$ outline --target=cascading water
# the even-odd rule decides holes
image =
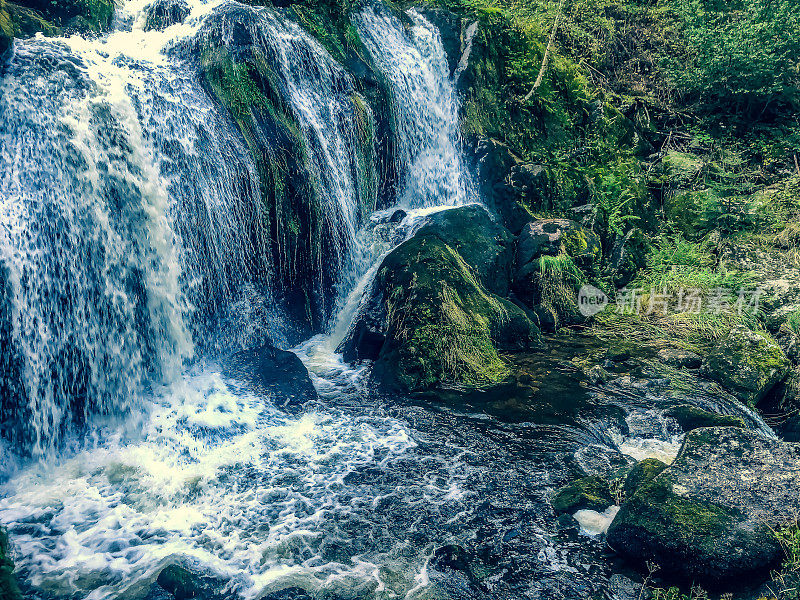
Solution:
[[[398,172],[402,174],[398,200],[401,205],[412,208],[462,204],[474,200],[469,174],[464,165],[460,145],[459,108],[457,95],[438,30],[414,9],[406,14],[414,22],[408,33],[398,18],[380,4],[366,8],[357,14],[354,20],[360,35],[371,55],[390,82],[393,94],[392,118],[397,137],[397,150]]]
[[[2,82],[2,216],[5,331],[17,354],[3,353],[3,366],[19,368],[17,379],[4,371],[4,402],[6,411],[23,390],[37,453],[53,452],[74,414],[103,413],[123,418],[88,424],[80,450],[30,466],[4,484],[0,518],[15,540],[18,570],[34,596],[41,588],[56,596],[104,598],[142,595],[166,562],[187,562],[228,579],[239,595],[249,598],[288,584],[365,594],[425,588],[425,548],[408,553],[392,534],[400,503],[387,523],[366,524],[364,511],[395,492],[397,484],[358,485],[361,470],[386,468],[414,447],[401,422],[382,416],[354,416],[329,408],[292,416],[278,412],[268,400],[202,362],[190,369],[184,360],[258,343],[265,334],[280,341],[280,316],[269,293],[273,274],[258,169],[238,131],[197,79],[193,58],[215,34],[214,43],[226,44],[226,10],[245,11],[259,55],[267,59],[304,140],[314,188],[320,195],[333,255],[317,268],[343,271],[338,293],[347,298],[368,266],[391,245],[381,245],[359,222],[374,206],[374,165],[364,165],[352,152],[358,126],[372,128],[370,110],[356,95],[351,78],[302,29],[267,10],[222,3],[193,3],[187,20],[162,32],[144,30],[143,1],[131,0],[119,9],[118,30],[101,39],[33,40],[19,43]],[[431,485],[421,472],[401,496],[427,506],[462,501],[456,483]],[[453,152],[458,144],[451,129],[446,136],[403,137],[407,163],[440,145]],[[124,408],[149,389],[153,397],[126,417]],[[442,97],[426,102],[424,87],[414,93],[435,113]],[[443,205],[464,201],[464,192],[442,194]],[[435,72],[423,52],[412,69]],[[369,526],[374,532],[360,541],[354,530]],[[431,189],[415,205],[435,204]],[[74,396],[88,403],[76,411]],[[463,178],[462,165],[448,164]]]

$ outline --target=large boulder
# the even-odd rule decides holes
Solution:
[[[758,433],[738,428],[705,428],[689,432],[674,463],[643,485],[624,503],[609,529],[607,541],[612,548],[640,566],[651,560],[660,566],[659,575],[711,587],[730,586],[739,581],[766,574],[780,561],[782,551],[773,531],[794,522],[800,511],[800,496],[797,492],[797,482],[800,475],[800,445],[785,443]]]
[[[754,406],[770,389],[788,374],[789,362],[778,344],[767,335],[741,327],[737,327],[709,353],[700,369],[703,375],[718,382],[743,401]]]
[[[500,295],[508,286],[507,274],[511,263],[511,239],[507,232],[496,224],[481,206],[465,206],[437,214],[411,238],[392,251],[380,265],[370,291],[347,337],[339,349],[346,361],[374,359],[373,376],[382,385],[409,391],[446,387],[473,388],[499,383],[509,375],[508,367],[497,351],[504,349],[525,349],[540,345],[539,331],[525,311]]]

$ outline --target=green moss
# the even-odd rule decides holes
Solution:
[[[376,278],[376,288],[383,290],[387,323],[387,341],[375,366],[376,371],[391,374],[404,389],[415,391],[445,387],[471,389],[500,382],[511,372],[497,349],[538,342],[538,330],[519,307],[487,290],[459,252],[440,237],[435,229],[425,229],[393,251],[385,260]]]
[[[685,431],[689,431],[703,427],[735,427],[744,428],[745,425],[742,419],[738,417],[709,412],[691,405],[680,405],[666,411],[666,415],[674,418]]]
[[[702,374],[717,381],[747,403],[754,405],[778,382],[784,378],[788,372],[789,362],[779,345],[768,333],[752,331],[743,327],[737,327],[709,353],[702,368]]]
[[[357,161],[357,169],[356,180],[358,188],[358,196],[362,201],[360,206],[362,214],[362,218],[366,218],[375,209],[378,191],[378,176],[376,168],[377,158],[375,144],[375,124],[372,112],[363,97],[354,92],[352,99],[357,138],[355,149]]]
[[[597,476],[592,476],[579,479],[560,489],[553,498],[552,504],[556,513],[572,514],[583,509],[602,511],[614,503],[608,483]]]
[[[672,485],[668,478],[662,476],[642,486],[623,507],[625,522],[631,527],[657,532],[659,538],[671,538],[685,546],[696,546],[705,550],[713,548],[719,539],[725,535],[735,526],[738,516],[734,511],[717,505],[695,501],[674,493]]]
[[[647,483],[667,468],[667,465],[658,459],[650,458],[638,462],[629,472],[625,478],[623,489],[625,497],[630,497],[643,485]]]
[[[586,277],[568,254],[563,253],[555,256],[543,255],[533,261],[531,283],[533,304],[548,312],[551,316],[557,327],[562,324],[568,324],[582,321],[577,304],[577,293],[581,285],[586,281]]]

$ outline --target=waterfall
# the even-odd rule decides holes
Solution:
[[[439,31],[413,8],[406,13],[413,25],[408,29],[383,5],[374,5],[364,9],[356,15],[354,22],[364,43],[377,65],[390,82],[392,90],[392,119],[397,139],[397,170],[402,175],[398,203],[411,208],[463,204],[475,199],[469,174],[464,164],[460,145],[459,110],[458,99]]]
[[[285,344],[287,323],[273,295],[278,258],[270,242],[275,233],[252,153],[228,114],[207,94],[197,73],[196,42],[234,6],[252,16],[253,33],[280,82],[279,89],[301,128],[311,187],[319,196],[325,248],[314,268],[316,278],[339,282],[353,254],[359,222],[374,206],[376,184],[373,156],[353,151],[357,138],[371,135],[372,114],[354,90],[352,79],[310,35],[268,10],[195,0],[185,22],[157,32],[143,30],[145,2],[131,0],[118,9],[117,30],[102,39],[73,38],[20,40],[0,82],[0,337],[0,406],[5,437],[39,455],[55,448],[74,425],[82,425],[91,414],[121,414],[154,385],[172,380],[194,356],[213,356],[268,340]],[[325,288],[315,290],[324,301]]]

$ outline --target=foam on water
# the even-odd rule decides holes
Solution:
[[[184,560],[227,578],[243,598],[252,598],[271,585],[299,585],[314,589],[335,579],[342,586],[379,586],[374,576],[375,566],[363,557],[344,555],[338,561],[326,556],[325,538],[336,531],[336,523],[359,506],[371,506],[378,498],[349,496],[342,480],[355,469],[380,468],[415,446],[407,431],[392,419],[351,417],[328,409],[289,417],[275,409],[268,399],[251,394],[235,381],[226,380],[211,368],[186,377],[155,399],[139,425],[139,435],[114,428],[102,433],[105,441],[52,465],[40,464],[17,475],[4,485],[0,509],[0,521],[7,525],[18,553],[17,565],[35,587],[87,598],[115,598],[121,591],[145,588],[167,561]]]

